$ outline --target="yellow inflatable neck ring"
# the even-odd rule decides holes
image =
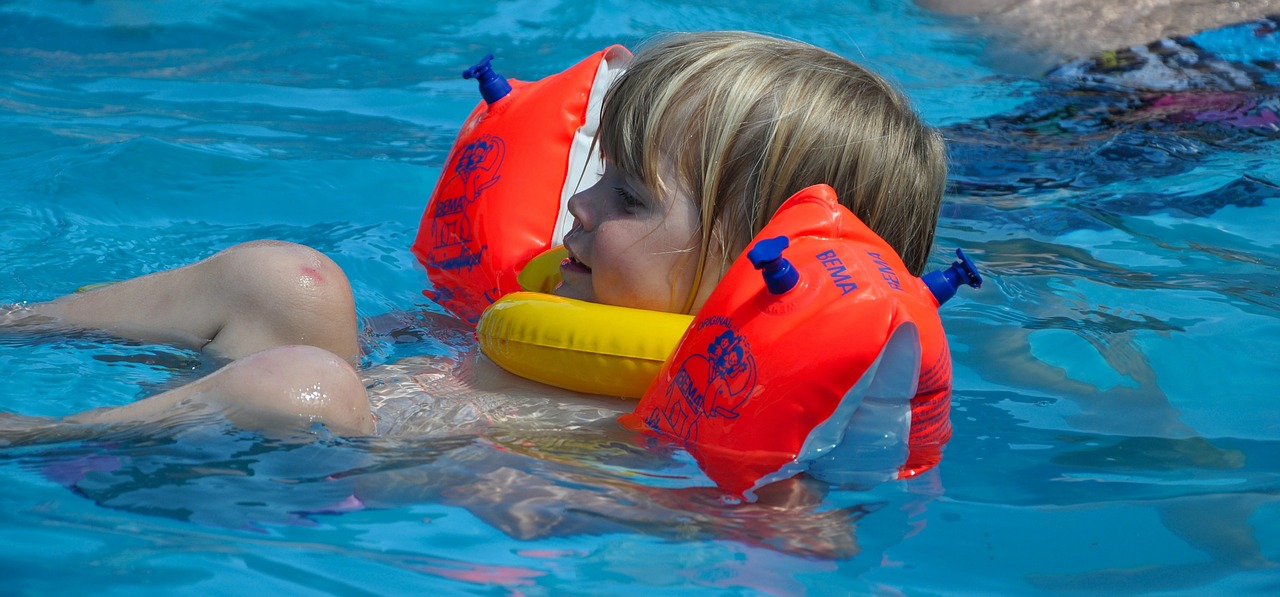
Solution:
[[[559,264],[568,254],[562,247],[556,247],[531,260],[518,276],[523,291],[509,294],[487,308],[477,324],[477,336],[483,353],[507,371],[525,378],[578,392],[639,399],[643,395],[693,320],[693,316],[598,304],[546,294],[559,283]]]

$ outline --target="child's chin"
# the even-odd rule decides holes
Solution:
[[[581,288],[576,285],[563,282],[550,291],[553,295],[565,298],[580,300],[590,302],[598,302],[595,297],[593,292],[588,289]]]

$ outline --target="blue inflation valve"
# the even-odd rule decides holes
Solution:
[[[937,270],[927,273],[921,278],[940,305],[951,299],[962,284],[977,288],[981,287],[982,279],[973,262],[965,255],[961,249],[956,249],[957,260],[947,270]]]
[[[789,261],[782,257],[782,251],[789,246],[789,240],[785,235],[773,238],[761,240],[748,252],[748,258],[756,270],[761,270],[767,288],[770,293],[776,295],[784,294],[796,286],[799,280],[799,274]]]
[[[486,103],[491,105],[503,98],[512,91],[512,87],[504,77],[493,71],[490,65],[493,55],[489,53],[480,62],[464,71],[461,75],[466,79],[478,79],[480,92]]]

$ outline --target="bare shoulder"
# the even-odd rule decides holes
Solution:
[[[423,355],[408,357],[361,371],[376,420],[378,435],[419,437],[487,433],[500,428],[507,431],[563,430],[605,425],[634,408],[635,401],[576,393],[546,385],[517,376],[504,370],[474,347],[458,355],[446,356]]]
[[[989,15],[1004,11],[1018,4],[1022,4],[1026,0],[917,0],[916,4],[925,9],[941,13],[958,15],[975,16]]]
[[[1076,58],[1102,51],[1149,43],[1164,37],[1189,35],[1201,31],[1252,20],[1280,12],[1280,0],[1128,0],[1122,3],[1111,0],[916,0],[918,5],[928,10],[971,18],[994,37],[1027,49],[1048,52],[1060,58]]]

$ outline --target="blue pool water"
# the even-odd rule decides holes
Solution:
[[[488,52],[508,75],[530,80],[560,70],[595,49],[670,29],[746,28],[796,37],[864,62],[898,80],[952,144],[953,176],[939,231],[935,267],[958,245],[980,260],[989,284],[948,303],[944,315],[955,359],[954,436],[938,469],[920,478],[861,491],[834,488],[817,507],[788,512],[724,505],[685,488],[705,485],[686,455],[649,452],[618,429],[504,432],[420,440],[273,440],[218,424],[175,423],[166,431],[122,431],[83,441],[0,448],[0,593],[207,594],[282,591],[292,594],[942,594],[1276,594],[1280,589],[1280,423],[1273,386],[1280,377],[1280,132],[1143,115],[1130,94],[1075,89],[986,67],[986,47],[964,30],[898,2],[756,2],[748,14],[734,3],[509,1],[484,4],[315,0],[260,2],[27,1],[0,2],[0,302],[46,301],[90,282],[121,279],[191,262],[236,242],[272,237],[310,245],[332,256],[351,277],[361,317],[424,308],[423,278],[407,248],[451,140],[477,96],[456,73]],[[0,337],[0,410],[45,417],[122,404],[205,373],[197,354],[91,336]],[[369,332],[369,365],[453,349],[438,340],[403,343]],[[1228,96],[1235,105],[1276,96]],[[350,495],[376,495],[354,509]]]

